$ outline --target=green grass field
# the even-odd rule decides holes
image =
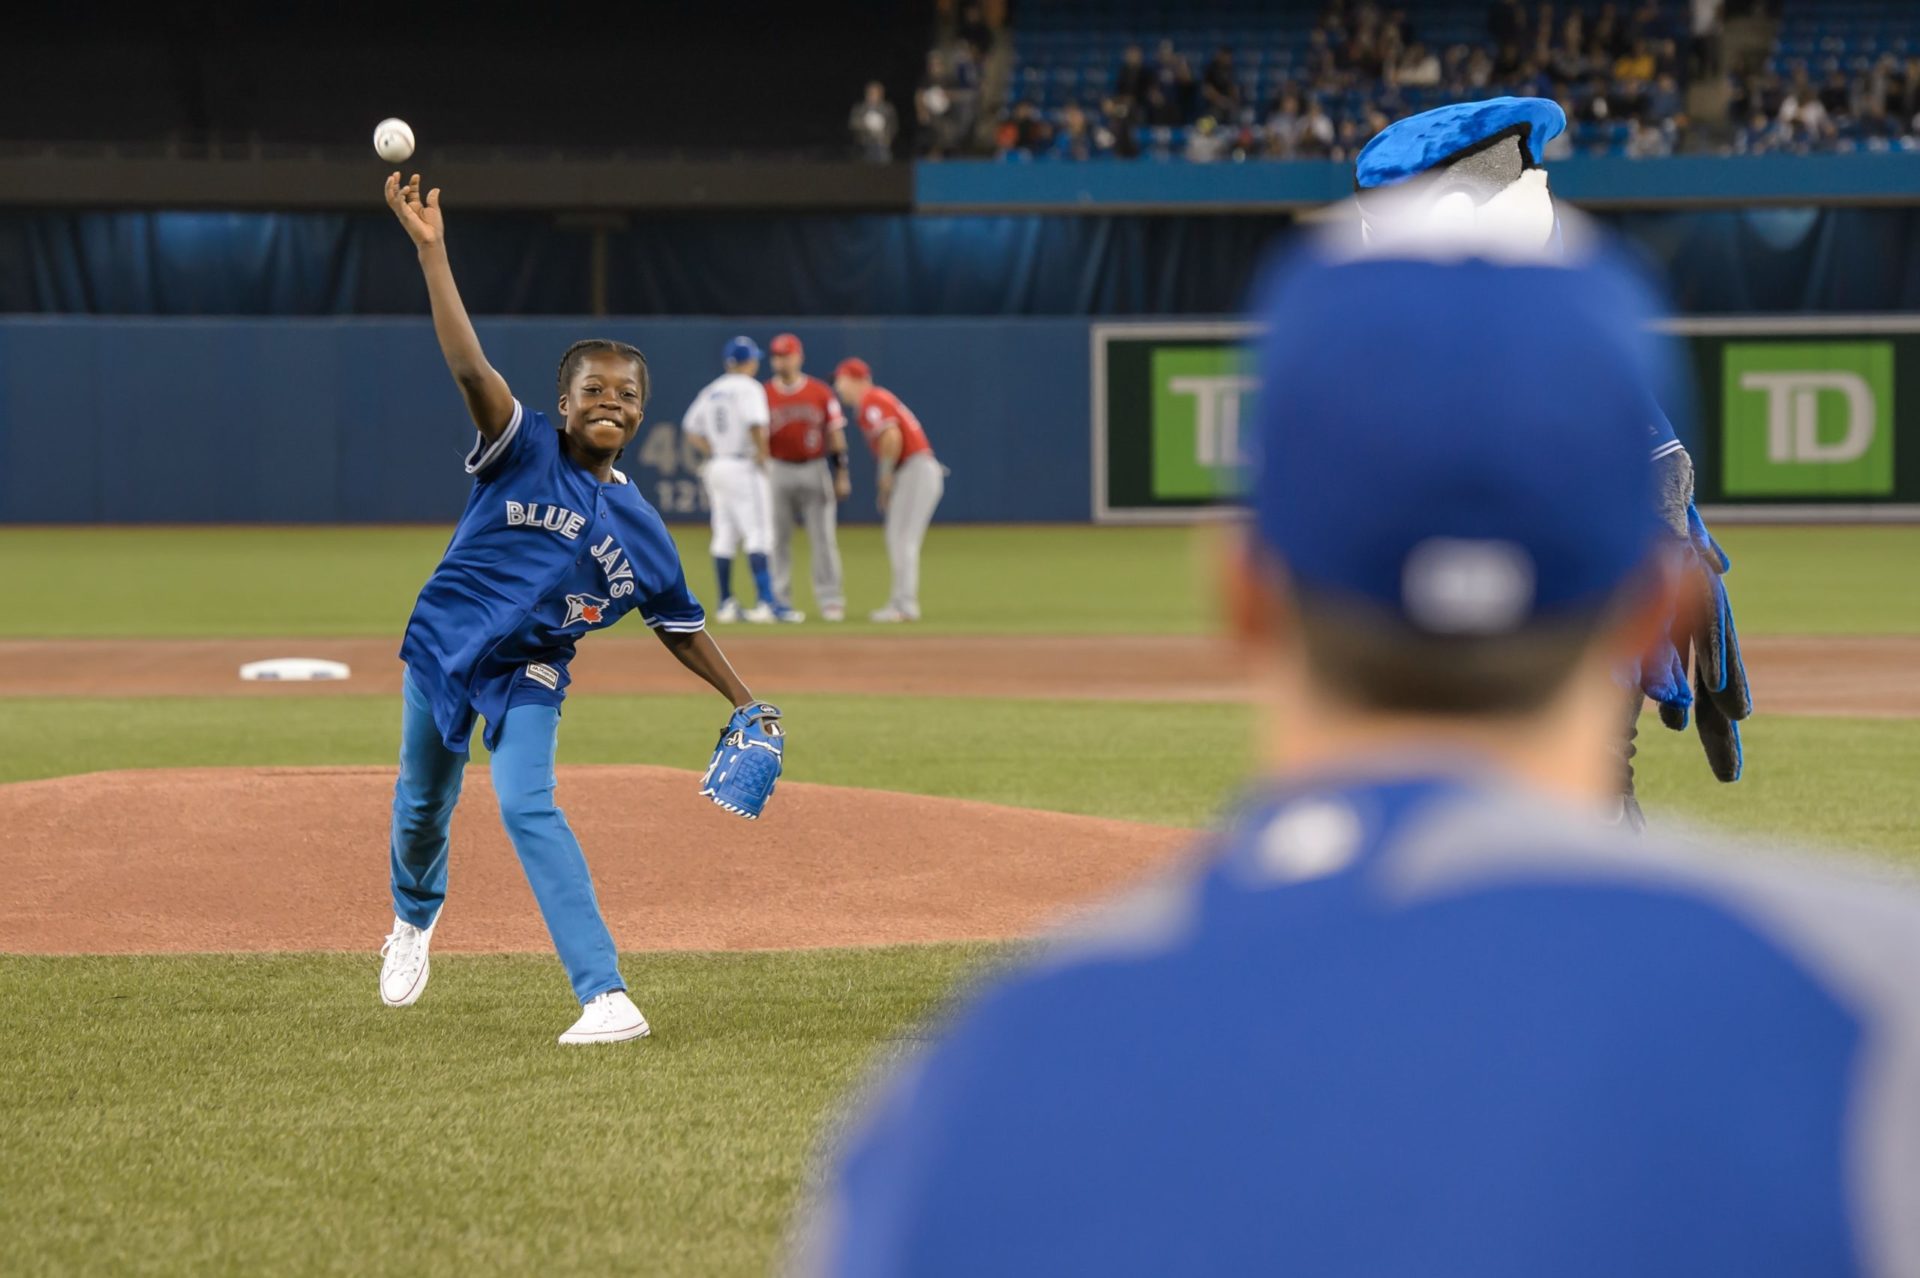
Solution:
[[[1252,711],[1235,705],[1098,701],[1016,701],[808,695],[782,699],[795,738],[787,775],[794,780],[895,790],[1172,825],[1203,826],[1230,801],[1248,765]],[[1920,789],[1896,779],[1920,775],[1920,722],[1763,717],[1748,725],[1748,779],[1730,788],[1708,776],[1693,735],[1667,732],[1650,713],[1642,718],[1642,790],[1652,811],[1724,828],[1878,851],[1920,864]],[[153,742],[165,740],[164,766],[386,764],[396,749],[397,711],[391,697],[327,697],[278,702],[270,715],[250,698],[26,699],[0,702],[0,782],[161,763]],[[568,763],[637,763],[684,767],[711,748],[710,697],[598,696],[570,701],[563,720],[560,757]]]
[[[399,635],[417,590],[447,542],[447,528],[238,528],[0,528],[0,637],[145,636],[300,636]],[[1219,530],[1066,527],[936,528],[930,536],[923,572],[929,632],[1060,633],[1186,633],[1211,628],[1212,548]],[[1920,527],[1854,528],[1732,527],[1721,536],[1736,564],[1731,582],[1745,633],[1920,633]],[[878,528],[846,528],[841,543],[854,618],[886,602],[887,572]],[[704,529],[682,524],[674,529],[696,593],[706,598],[713,587]],[[110,579],[112,607],[74,584]],[[803,573],[797,573],[800,607],[814,606]]]
[[[747,1274],[765,1271],[832,1103],[877,1055],[900,1049],[954,984],[1004,952],[990,947],[939,947],[784,954],[628,956],[625,968],[658,1033],[630,1048],[565,1053],[551,1043],[569,1013],[553,958],[441,956],[428,998],[404,1015],[376,1005],[374,956],[0,958],[0,1216],[5,1273],[580,1273]],[[793,696],[791,777],[1191,826],[1205,825],[1230,798],[1248,762],[1249,707],[1168,703]],[[395,635],[446,533],[417,529],[0,530],[0,636]],[[1737,788],[1713,784],[1691,736],[1668,733],[1646,718],[1641,773],[1649,811],[1719,827],[1867,850],[1920,868],[1920,723],[1760,717],[1748,729],[1749,777]],[[1210,626],[1207,535],[1174,530],[937,529],[926,570],[930,630],[1069,633],[1190,632]],[[387,763],[397,746],[391,697],[0,699],[0,782],[127,767]],[[1728,529],[1742,627],[1749,633],[1918,633],[1919,529]],[[565,710],[561,760],[690,765],[711,743],[710,698],[580,696]],[[881,552],[870,529],[845,538],[856,609],[882,601]],[[697,590],[706,584],[701,534],[681,529]],[[112,573],[111,608],[72,585]]]
[[[763,1272],[802,1181],[822,1116],[878,1053],[911,1040],[910,1027],[993,950],[944,946],[774,955],[629,956],[624,965],[657,1029],[648,1041],[615,1049],[559,1050],[552,958],[449,956],[436,960],[432,993],[402,1016],[372,998],[370,956],[0,959],[0,1132],[0,1230],[6,1274],[738,1274]]]

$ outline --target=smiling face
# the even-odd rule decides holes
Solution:
[[[644,416],[644,370],[632,358],[613,352],[590,352],[580,359],[558,406],[565,423],[564,433],[585,455],[613,456],[633,439]]]

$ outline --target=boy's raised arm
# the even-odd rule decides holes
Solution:
[[[438,187],[421,196],[421,177],[416,173],[404,185],[397,170],[387,179],[384,197],[416,246],[429,294],[435,330],[445,359],[465,399],[474,424],[489,443],[498,438],[512,420],[513,398],[506,381],[487,361],[458,292],[447,257]]]

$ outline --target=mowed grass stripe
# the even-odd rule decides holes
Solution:
[[[1242,704],[801,696],[785,700],[790,731],[788,776],[796,780],[883,789],[1198,828],[1213,823],[1252,769],[1253,709]],[[1761,717],[1747,725],[1747,778],[1731,787],[1712,780],[1693,733],[1670,733],[1650,714],[1643,716],[1638,765],[1642,793],[1653,818],[1675,814],[1722,829],[1895,854],[1920,866],[1920,788],[1902,782],[1920,773],[1920,721]],[[398,707],[393,697],[235,699],[0,699],[0,781],[139,767],[391,764],[397,753]],[[695,769],[704,765],[720,723],[712,697],[581,696],[567,705],[560,733],[561,763],[642,763]]]
[[[1175,825],[1202,825],[1238,782],[1251,718],[1245,707],[1223,704],[1039,701],[804,695],[780,699],[789,731],[785,775],[794,780],[882,789]],[[392,764],[398,756],[398,697],[331,696],[286,698],[0,699],[0,781],[142,767]],[[724,703],[712,696],[584,695],[568,699],[561,722],[559,759],[567,763],[641,763],[698,770],[704,768],[724,719]],[[475,739],[475,760],[484,767],[484,747]]]
[[[198,637],[391,635],[396,643],[415,596],[446,543],[451,527],[117,528],[0,528],[0,637]],[[924,555],[925,630],[952,633],[1192,633],[1213,626],[1212,582],[1220,529],[936,526]],[[1748,634],[1920,633],[1920,593],[1905,586],[1920,578],[1920,527],[1767,527],[1725,527],[1720,533],[1736,563],[1730,583],[1741,625]],[[850,631],[870,629],[861,618],[886,600],[889,576],[879,529],[855,525],[840,537],[850,595]],[[714,587],[703,526],[674,527],[694,592],[708,600]],[[795,603],[816,612],[805,569],[804,537]],[[819,634],[811,625],[778,633]]]
[[[415,596],[446,546],[451,527],[109,528],[0,528],[0,593],[10,604],[0,615],[0,637],[199,637],[392,635],[396,648]],[[1189,530],[934,526],[923,559],[924,630],[952,633],[1185,633],[1209,625],[1208,576],[1197,560],[1208,534]],[[830,633],[877,631],[863,619],[887,602],[891,579],[880,528],[858,525],[840,535],[850,620]],[[711,603],[715,586],[706,527],[681,524],[672,528],[695,595]],[[795,574],[798,606],[817,616],[802,535]],[[751,582],[741,565],[735,586],[751,594]],[[779,632],[817,635],[819,626]]]

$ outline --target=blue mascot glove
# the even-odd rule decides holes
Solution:
[[[1669,727],[1677,731],[1686,728],[1693,700],[1686,659],[1676,647],[1670,624],[1649,652],[1641,660],[1639,682],[1642,692],[1657,704],[1661,719]]]
[[[727,811],[751,820],[759,817],[777,785],[783,766],[784,734],[780,723],[781,711],[771,703],[757,702],[736,709],[723,729],[708,768],[701,782],[700,794]]]
[[[1692,701],[1694,725],[1715,776],[1724,783],[1738,780],[1743,770],[1743,752],[1739,724],[1752,713],[1752,700],[1728,594],[1721,578],[1732,566],[1726,552],[1709,533],[1692,502],[1686,512],[1697,594],[1687,611],[1691,632],[1674,640],[1689,645],[1692,656]],[[1671,729],[1684,730],[1688,719],[1684,703],[1661,699],[1661,718]]]

